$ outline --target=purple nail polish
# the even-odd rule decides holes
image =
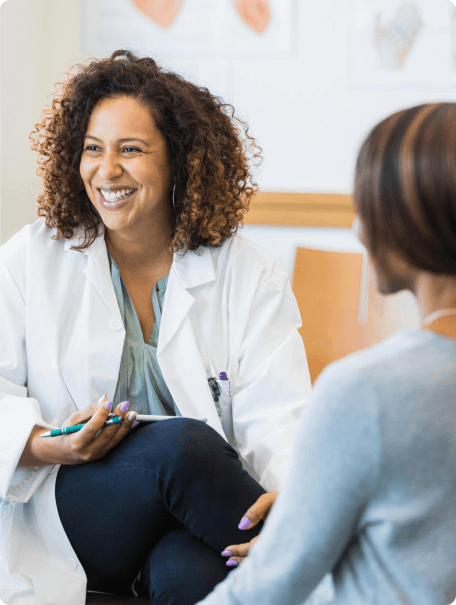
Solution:
[[[105,407],[107,410],[111,409],[112,405],[112,401],[108,401],[105,405]]]
[[[240,530],[244,530],[248,528],[250,526],[251,522],[247,517],[243,517],[241,521],[238,526],[238,527]]]
[[[219,380],[224,380],[224,381],[228,380],[227,376],[225,372],[221,372],[219,376]]]
[[[128,401],[126,401],[121,405],[120,409],[122,413],[123,413],[127,411],[130,405],[130,402]]]
[[[224,550],[221,554],[222,556],[226,556],[230,557],[234,555],[231,554],[233,553],[228,550]]]
[[[237,561],[233,560],[229,560],[226,562],[226,566],[237,566]]]

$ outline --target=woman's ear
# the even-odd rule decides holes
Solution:
[[[359,215],[356,215],[351,227],[351,230],[358,239],[360,239],[360,234],[361,224],[360,220]]]

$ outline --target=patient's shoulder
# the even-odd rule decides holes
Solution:
[[[400,330],[376,345],[356,352],[331,364],[323,371],[318,380],[324,382],[323,387],[327,390],[332,384],[336,392],[351,393],[351,397],[355,398],[362,393],[370,393],[384,410],[389,408],[393,411],[399,408],[403,410],[412,402],[415,407],[428,406],[426,399],[430,393],[439,394],[439,401],[445,407],[444,401],[450,393],[453,401],[453,387],[456,368],[456,353],[453,341],[424,330],[414,329]],[[362,403],[363,396],[359,396]]]

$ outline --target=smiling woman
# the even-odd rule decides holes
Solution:
[[[122,270],[122,279],[127,288],[139,320],[144,341],[149,342],[149,335],[155,319],[151,296],[154,285],[168,274],[172,265],[173,255],[170,244],[174,234],[175,222],[173,207],[170,199],[171,171],[165,138],[156,127],[149,109],[130,95],[101,99],[93,110],[88,123],[80,165],[80,173],[89,199],[100,216],[105,228],[105,240],[110,252]]]
[[[100,215],[108,233],[120,231],[124,233],[133,232],[133,238],[147,234],[155,226],[161,225],[158,234],[168,241],[172,237],[174,229],[174,218],[169,197],[171,174],[165,137],[157,130],[149,110],[132,97],[127,96],[101,100],[92,112],[84,141],[84,149],[81,157],[80,171],[89,199]],[[142,147],[133,147],[134,143]]]
[[[38,174],[44,177],[45,191],[38,199],[39,215],[45,217],[47,226],[56,228],[58,237],[73,237],[77,225],[84,225],[85,241],[78,249],[86,248],[98,234],[98,227],[101,223],[101,201],[94,205],[93,182],[87,190],[86,170],[96,165],[112,171],[108,179],[103,173],[94,181],[99,190],[102,186],[111,191],[123,186],[133,186],[124,175],[119,180],[119,158],[128,159],[128,165],[137,165],[139,171],[153,169],[146,182],[140,188],[146,196],[153,190],[155,198],[174,189],[176,202],[173,209],[173,250],[183,249],[195,250],[201,245],[217,245],[235,232],[248,209],[250,199],[258,189],[256,183],[250,183],[250,159],[262,160],[253,138],[249,136],[247,124],[234,117],[234,109],[208,91],[184,80],[179,74],[164,71],[152,58],[137,58],[128,51],[116,51],[110,59],[96,60],[78,67],[78,72],[62,85],[62,95],[56,97],[31,136],[34,141],[32,148],[40,153]],[[140,142],[127,137],[140,137],[143,148],[132,144]],[[124,136],[111,134],[113,127]],[[94,206],[87,204],[88,197]],[[100,129],[101,137],[94,129]],[[245,138],[240,134],[243,127]]]
[[[38,220],[12,237],[0,250],[0,498],[12,506],[0,518],[0,561],[8,561],[8,568],[0,566],[0,597],[13,605],[29,601],[41,605],[84,605],[87,590],[120,595],[148,594],[154,603],[192,605],[205,597],[243,558],[225,560],[227,544],[242,544],[244,556],[259,533],[288,467],[290,448],[299,413],[311,390],[304,347],[298,332],[301,321],[288,276],[272,257],[236,233],[257,187],[251,180],[250,159],[261,159],[247,126],[225,110],[231,108],[207,91],[162,68],[152,59],[121,50],[106,58],[80,65],[64,84],[32,134],[44,187],[38,199]],[[41,439],[45,431],[84,424],[78,432]],[[135,417],[145,414],[166,417],[159,422],[134,426]],[[111,410],[123,420],[104,426]]]

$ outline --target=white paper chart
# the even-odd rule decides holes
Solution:
[[[348,55],[348,68],[352,87],[361,89],[378,90],[398,89],[409,90],[456,89],[456,8],[451,0],[368,0],[349,0]]]

